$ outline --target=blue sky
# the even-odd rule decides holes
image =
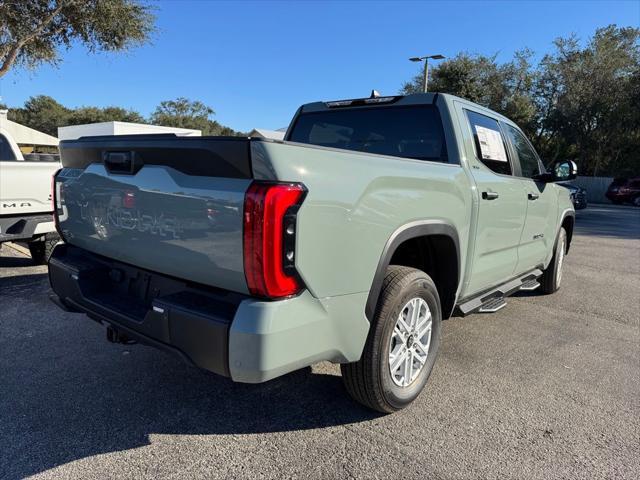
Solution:
[[[640,25],[640,1],[492,2],[473,1],[459,2],[272,2],[264,1],[242,2],[188,1],[157,2],[158,30],[151,44],[122,55],[89,55],[81,46],[65,52],[59,68],[45,66],[33,72],[15,71],[0,79],[0,96],[10,106],[20,106],[30,95],[47,94],[68,106],[95,105],[116,105],[135,109],[147,116],[160,101],[181,96],[201,100],[215,109],[217,121],[245,132],[255,127],[274,128],[286,126],[298,105],[311,101],[367,96],[373,87],[383,94],[397,93],[403,82],[415,75],[417,66],[406,59],[411,56],[436,53],[452,56],[461,51],[498,55],[500,60],[507,60],[515,50],[528,46],[540,55],[549,50],[554,38],[575,33],[584,40],[598,28],[613,23],[623,26]]]

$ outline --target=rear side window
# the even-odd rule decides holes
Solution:
[[[506,145],[499,126],[498,121],[490,117],[467,110],[466,113],[473,133],[476,155],[479,160],[496,173],[506,175],[511,175],[512,171],[507,152]]]
[[[17,159],[15,154],[12,149],[8,141],[4,135],[0,135],[0,161],[15,160]]]
[[[297,119],[288,140],[308,144],[386,155],[442,162],[448,161],[442,123],[437,107],[429,105],[379,107],[350,109],[339,109],[301,114]]]
[[[522,133],[510,125],[505,125],[507,134],[516,152],[520,164],[522,175],[523,177],[530,178],[540,173],[538,158],[535,152],[527,140]]]

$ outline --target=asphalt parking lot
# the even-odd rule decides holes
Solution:
[[[452,319],[444,323],[442,350],[427,389],[410,409],[385,417],[362,409],[345,395],[337,366],[321,364],[259,386],[237,384],[183,364],[177,357],[146,347],[109,345],[101,328],[81,315],[66,314],[49,302],[46,268],[33,266],[29,258],[5,245],[0,251],[0,478],[257,478],[541,478],[640,478],[640,209],[593,206],[578,213],[577,229],[566,264],[562,288],[555,296],[521,295],[509,299],[508,306],[495,314]]]

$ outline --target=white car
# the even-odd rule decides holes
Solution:
[[[46,263],[53,248],[59,240],[52,217],[51,183],[54,173],[61,167],[58,154],[47,154],[41,153],[23,154],[8,130],[0,124],[0,242],[27,242],[33,260],[38,263]]]

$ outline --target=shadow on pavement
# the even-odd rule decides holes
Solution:
[[[33,287],[42,287],[41,282],[48,277],[45,271],[44,273],[37,273],[4,277],[0,277],[0,295],[14,295],[27,293],[33,289]],[[0,317],[1,319],[2,312],[0,312]]]
[[[314,429],[369,420],[379,416],[350,401],[338,376],[314,373],[308,368],[260,385],[235,384],[229,380],[183,364],[178,358],[148,347],[111,345],[102,339],[103,329],[82,315],[67,314],[57,310],[46,298],[46,292],[40,292],[37,305],[30,305],[33,312],[20,310],[19,302],[24,302],[24,294],[14,297],[15,304],[0,294],[0,308],[17,311],[0,322],[0,462],[3,478],[21,478],[48,470],[62,464],[108,452],[116,452],[148,445],[152,434],[179,434],[200,435],[249,434]],[[38,284],[37,290],[45,289],[46,277],[33,275],[9,279],[13,286]]]
[[[0,252],[0,269],[5,268],[33,267],[35,264],[33,260],[29,257],[23,256],[2,256]]]

